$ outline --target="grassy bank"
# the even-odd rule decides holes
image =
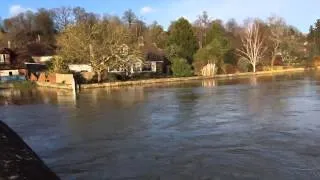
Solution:
[[[4,88],[5,89],[9,88],[18,89],[30,89],[35,88],[37,87],[36,83],[29,81],[17,81],[15,82],[10,82],[0,83],[0,88]]]
[[[103,83],[85,84],[81,84],[81,89],[88,89],[99,88],[114,87],[129,86],[138,85],[151,84],[162,83],[181,82],[185,82],[197,80],[212,79],[238,78],[242,77],[259,76],[265,76],[284,73],[288,73],[303,72],[307,70],[313,70],[316,68],[290,68],[292,69],[287,69],[268,71],[262,71],[254,73],[250,72],[245,73],[227,74],[217,75],[213,77],[205,77],[199,76],[185,77],[173,78],[175,77],[165,78],[160,78],[142,79],[138,80],[122,81],[109,82]],[[36,86],[41,87],[53,88],[60,89],[67,89],[71,90],[72,89],[72,85],[64,84],[54,84],[45,82],[36,82]]]

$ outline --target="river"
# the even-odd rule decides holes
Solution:
[[[0,119],[14,129],[62,179],[214,179],[319,179],[320,173],[320,73],[310,72],[272,76],[236,79],[195,81],[183,84],[167,84],[106,89],[83,90],[75,99],[69,91],[59,91],[51,89],[36,89],[27,91],[13,90],[0,90]]]

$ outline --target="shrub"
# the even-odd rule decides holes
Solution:
[[[105,77],[102,79],[105,81],[111,82],[122,81],[124,78],[124,76],[120,74],[114,73],[106,73]]]
[[[313,59],[313,65],[316,67],[320,66],[320,56],[315,56]]]
[[[222,68],[224,73],[227,74],[234,74],[238,72],[236,71],[238,71],[236,67],[231,64],[224,64]]]
[[[46,63],[47,66],[50,72],[61,73],[70,73],[69,68],[67,64],[61,57],[57,56],[54,56],[52,60]]]
[[[263,66],[264,68],[263,64],[259,63],[256,65],[256,71],[258,72],[259,71],[263,71]],[[252,68],[252,65],[251,66]]]
[[[247,60],[246,60],[242,58],[240,58],[237,64],[237,66],[240,72],[248,72],[250,67],[250,65]]]
[[[192,69],[190,64],[188,64],[187,60],[182,58],[174,58],[172,61],[173,64],[172,65],[171,69],[173,73],[174,76],[177,77],[183,77],[192,76],[193,74]]]
[[[150,79],[161,78],[167,77],[167,75],[162,73],[150,72],[139,72],[141,73],[136,73],[132,74],[131,79],[134,80]]]

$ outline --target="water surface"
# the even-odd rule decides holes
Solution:
[[[163,84],[154,86],[140,86],[112,89],[98,89],[82,91],[76,99],[67,91],[59,91],[47,89],[41,89],[29,91],[9,90],[0,90],[0,118],[20,134],[24,139],[62,179],[267,179],[320,179],[320,73],[309,72],[294,74],[236,79],[195,81],[185,84]]]

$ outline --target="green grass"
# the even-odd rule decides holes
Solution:
[[[36,87],[37,86],[34,82],[28,81],[16,81],[18,82],[13,82],[11,83],[13,88],[20,89],[31,89]]]

